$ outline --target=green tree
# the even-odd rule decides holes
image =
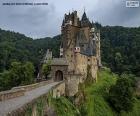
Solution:
[[[25,85],[33,83],[34,79],[34,72],[35,70],[33,64],[30,62],[20,63],[22,62],[12,62],[10,69],[7,71],[2,72],[4,73],[0,73],[0,91],[9,89],[13,87],[21,85]]]
[[[11,82],[12,81],[10,77],[10,72],[9,71],[5,71],[2,73],[0,73],[0,91],[6,90],[11,88],[12,87]]]
[[[21,84],[24,85],[33,83],[34,79],[34,74],[35,70],[33,64],[30,62],[26,62],[22,67],[21,71],[22,70],[23,70],[23,74],[21,75],[23,75],[21,80]]]
[[[109,98],[108,96],[109,100],[108,98],[110,104],[117,112],[124,111],[128,111],[132,110],[133,106],[133,100],[134,90],[135,90],[133,85],[132,80],[131,80],[127,77],[128,78],[124,77],[121,77],[123,78],[119,78],[116,83],[116,84],[111,87],[109,91]]]
[[[45,64],[43,64],[42,69],[43,74],[47,79],[47,77],[50,73],[51,69],[50,63],[51,65],[51,60],[50,60]]]
[[[123,72],[121,68],[122,66],[123,61],[122,56],[120,52],[117,52],[115,55],[115,65],[116,71],[120,72],[121,74]]]

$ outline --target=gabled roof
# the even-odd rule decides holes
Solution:
[[[59,65],[63,66],[67,66],[68,64],[67,60],[64,58],[53,58],[52,62],[51,63],[52,66],[61,66]]]

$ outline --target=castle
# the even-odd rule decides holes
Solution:
[[[65,80],[66,82],[66,89],[68,93],[69,96],[73,96],[76,92],[78,88],[78,84],[83,82],[86,79],[87,75],[87,69],[88,65],[91,67],[90,70],[93,80],[97,80],[97,73],[98,69],[101,65],[100,46],[100,31],[98,30],[93,22],[91,23],[87,17],[86,13],[84,11],[81,21],[77,15],[77,11],[73,11],[72,13],[66,14],[65,15],[62,24],[61,28],[61,32],[62,40],[60,48],[60,58],[52,58],[51,69],[51,77],[53,77],[54,81],[58,81]],[[48,50],[47,54],[48,54],[50,60],[50,53],[52,56],[52,53]]]

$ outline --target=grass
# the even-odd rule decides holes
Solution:
[[[113,116],[114,114],[114,113],[104,98],[104,97],[107,93],[109,89],[110,86],[114,84],[115,84],[117,75],[111,74],[112,73],[108,70],[104,71],[101,71],[99,74],[98,78],[98,82],[93,84],[92,85],[85,88],[86,93],[87,97],[87,99],[85,103],[85,106],[87,110],[87,115],[90,116]]]
[[[84,88],[85,89],[86,101],[81,105],[81,109],[80,106],[78,110],[75,105],[74,106],[70,100],[64,97],[61,97],[57,99],[53,99],[53,105],[58,115],[59,116],[140,116],[140,99],[135,98],[134,102],[134,106],[132,111],[128,112],[122,112],[119,114],[114,111],[109,105],[107,101],[106,102],[105,97],[108,93],[110,86],[115,84],[118,76],[116,74],[112,73],[111,73],[109,69],[104,69],[106,70],[101,70],[98,75],[98,79],[96,83],[92,84],[91,85]],[[79,110],[82,113],[80,114],[79,115]]]
[[[57,114],[57,116],[78,116],[79,115],[79,111],[68,99],[64,97],[60,97],[60,98],[53,99],[52,102],[54,108]]]

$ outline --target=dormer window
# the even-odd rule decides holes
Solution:
[[[80,52],[80,47],[75,47],[75,52]]]

